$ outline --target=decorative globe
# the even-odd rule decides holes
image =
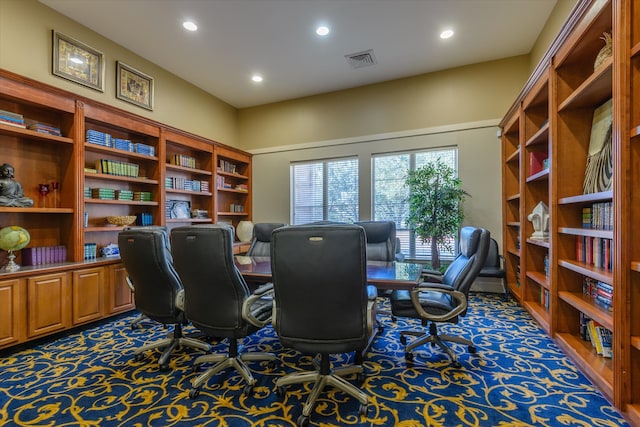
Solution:
[[[0,249],[8,251],[15,251],[23,248],[29,244],[30,240],[30,235],[26,229],[16,226],[8,226],[0,229]]]

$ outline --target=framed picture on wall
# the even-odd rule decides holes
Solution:
[[[154,80],[153,78],[117,60],[116,67],[116,73],[117,77],[116,88],[116,97],[120,99],[146,109],[153,110]]]
[[[66,79],[102,92],[104,91],[104,57],[103,53],[73,38],[59,32],[53,30],[53,57],[52,62],[53,70],[53,74]]]

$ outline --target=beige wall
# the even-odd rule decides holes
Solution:
[[[557,0],[557,3],[552,12],[539,36],[534,45],[530,53],[530,70],[533,71],[540,61],[558,34],[569,15],[575,6],[580,0]]]
[[[246,150],[376,134],[498,118],[504,115],[520,91],[529,74],[528,56],[520,56],[512,58],[484,63],[368,86],[240,110],[238,115],[241,146]]]
[[[234,146],[238,146],[236,109],[155,65],[34,0],[0,0],[0,67],[16,73],[122,109],[222,143]],[[105,89],[103,93],[52,75],[52,29],[72,37],[104,53],[105,59]],[[155,107],[153,113],[115,98],[116,61],[121,61],[155,78]]]

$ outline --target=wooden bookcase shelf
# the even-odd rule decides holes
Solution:
[[[502,122],[503,213],[505,254],[518,275],[508,274],[509,289],[533,317],[571,359],[635,426],[640,426],[640,244],[640,233],[635,226],[640,220],[640,106],[640,4],[631,0],[580,0],[558,36]],[[613,107],[612,148],[612,190],[582,194],[594,111],[610,99]],[[549,240],[542,242],[529,239],[533,227],[526,217],[538,201],[544,201],[550,209]],[[603,357],[585,337],[585,324],[589,319],[612,332],[613,358]],[[549,170],[530,173],[531,152],[549,153]],[[604,45],[603,32],[613,34],[613,55],[594,68],[594,62]],[[585,224],[595,212],[602,223]],[[514,249],[516,236],[526,243],[518,250]],[[600,297],[608,292],[610,300],[604,303]],[[548,301],[539,297],[548,291]],[[548,259],[547,273],[541,271]],[[513,194],[520,194],[519,200],[515,201]]]
[[[126,272],[118,258],[100,258],[100,247],[116,242],[122,227],[107,224],[106,217],[113,215],[144,215],[149,224],[171,227],[192,224],[204,224],[222,220],[236,225],[239,220],[251,220],[251,155],[241,151],[151,120],[0,69],[0,109],[58,129],[60,136],[0,123],[0,143],[4,161],[15,167],[15,179],[22,184],[26,197],[33,199],[34,207],[0,207],[0,224],[22,226],[32,235],[29,247],[65,246],[67,261],[23,267],[16,272],[0,272],[0,348],[8,347],[133,309],[134,301],[126,280]],[[171,218],[169,205],[176,202],[186,203],[190,210],[187,218]],[[222,174],[234,185],[230,191],[218,191],[215,178]],[[235,163],[236,173],[228,175],[217,170],[218,160]],[[52,191],[44,197],[39,194],[39,184],[55,183],[60,185],[54,196]],[[97,258],[84,260],[86,244],[94,244]],[[246,251],[248,245],[237,243],[233,248],[238,253]],[[241,206],[242,212],[228,212],[231,203]],[[6,262],[6,252],[0,251],[0,266]],[[22,251],[18,251],[16,261],[22,265]]]

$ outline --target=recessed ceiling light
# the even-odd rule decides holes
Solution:
[[[196,31],[198,28],[196,24],[192,21],[184,21],[182,25],[183,25],[183,27],[189,31]]]
[[[253,82],[259,83],[263,81],[263,77],[261,75],[257,74],[256,74],[251,77],[251,78]]]
[[[326,26],[320,26],[316,29],[316,33],[321,36],[325,36],[329,34],[330,31],[328,27]]]
[[[447,39],[453,36],[454,35],[454,31],[450,29],[446,29],[448,30],[444,30],[440,35],[440,38],[445,39]]]

